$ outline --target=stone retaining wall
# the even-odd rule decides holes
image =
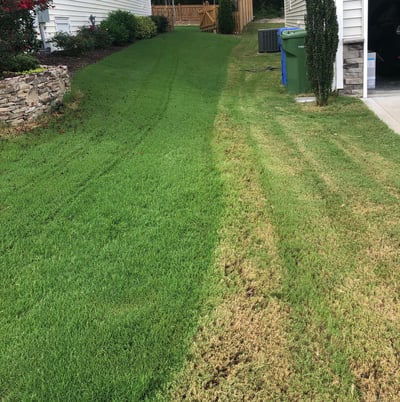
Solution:
[[[18,125],[24,122],[33,121],[56,105],[62,101],[64,95],[70,88],[70,79],[66,66],[59,66],[55,67],[49,67],[43,72],[28,74],[0,80],[0,122],[12,125]]]
[[[357,42],[350,42],[348,43],[344,43],[343,47],[344,55],[344,61],[343,68],[344,88],[340,93],[347,95],[361,97],[363,96],[363,43]]]

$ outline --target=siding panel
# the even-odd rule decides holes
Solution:
[[[362,0],[343,0],[343,22],[344,32],[343,30],[344,39],[363,39],[363,17]]]
[[[93,14],[96,18],[96,23],[99,23],[106,18],[109,12],[119,9],[132,12],[134,15],[139,16],[151,15],[151,5],[150,0],[107,0],[84,0],[80,1],[66,0],[54,0],[53,6],[49,11],[50,21],[45,26],[46,37],[49,38],[56,32],[55,18],[68,18],[71,33],[75,33],[80,27],[90,25],[89,16]]]
[[[306,13],[306,5],[305,0],[285,0],[284,7],[285,5],[285,26],[290,27],[297,27],[304,28],[304,17]]]
[[[343,3],[343,39],[363,39],[363,0],[336,0],[336,3],[341,2]],[[285,8],[285,25],[289,27],[297,27],[304,28],[304,16],[306,13],[306,0],[285,0],[284,4]]]

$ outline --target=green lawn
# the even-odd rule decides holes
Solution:
[[[265,67],[280,67],[279,54],[257,54],[257,29],[266,25],[251,24],[241,38],[207,34],[184,28],[136,45],[80,72],[74,80],[74,94],[65,117],[43,130],[0,142],[0,271],[0,398],[5,401],[145,400],[174,401],[396,401],[400,393],[400,201],[400,136],[392,132],[357,99],[333,97],[328,107],[320,109],[311,104],[297,104],[280,84],[280,71]]]
[[[0,399],[6,401],[117,401],[150,399],[181,364],[197,322],[201,302],[209,284],[217,228],[221,213],[221,182],[210,154],[210,140],[220,92],[225,82],[228,56],[237,39],[228,37],[201,34],[195,29],[178,29],[173,33],[138,43],[82,71],[73,79],[75,98],[81,97],[77,111],[72,104],[64,119],[32,134],[8,140],[0,140]]]

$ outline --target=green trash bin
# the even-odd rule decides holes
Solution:
[[[311,88],[307,76],[306,61],[305,42],[306,30],[289,30],[287,31],[283,31],[281,35],[282,41],[282,46],[286,56],[287,89],[290,94],[294,94],[310,92]]]

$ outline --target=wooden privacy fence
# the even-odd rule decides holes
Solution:
[[[253,0],[238,0],[238,9],[237,11],[233,13],[235,21],[236,31],[237,34],[241,33],[243,29],[248,23],[252,21],[254,17],[253,14]]]
[[[157,16],[164,16],[168,18],[169,24],[169,31],[173,31],[174,27],[174,25],[173,10],[171,6],[152,6],[152,15]]]
[[[178,4],[173,7],[169,5],[170,6],[152,6],[152,15],[164,15],[168,17],[174,16],[174,20],[175,24],[190,25],[199,25],[200,23],[199,11],[203,8],[203,5],[184,5]]]
[[[164,15],[169,19],[171,29],[175,24],[180,25],[199,25],[202,31],[212,31],[217,30],[218,5],[209,5],[207,2],[202,5],[184,5],[178,4],[174,6],[152,6],[152,15]],[[237,0],[237,11],[233,12],[233,14],[235,25],[234,33],[240,34],[245,26],[253,19],[253,0]]]

